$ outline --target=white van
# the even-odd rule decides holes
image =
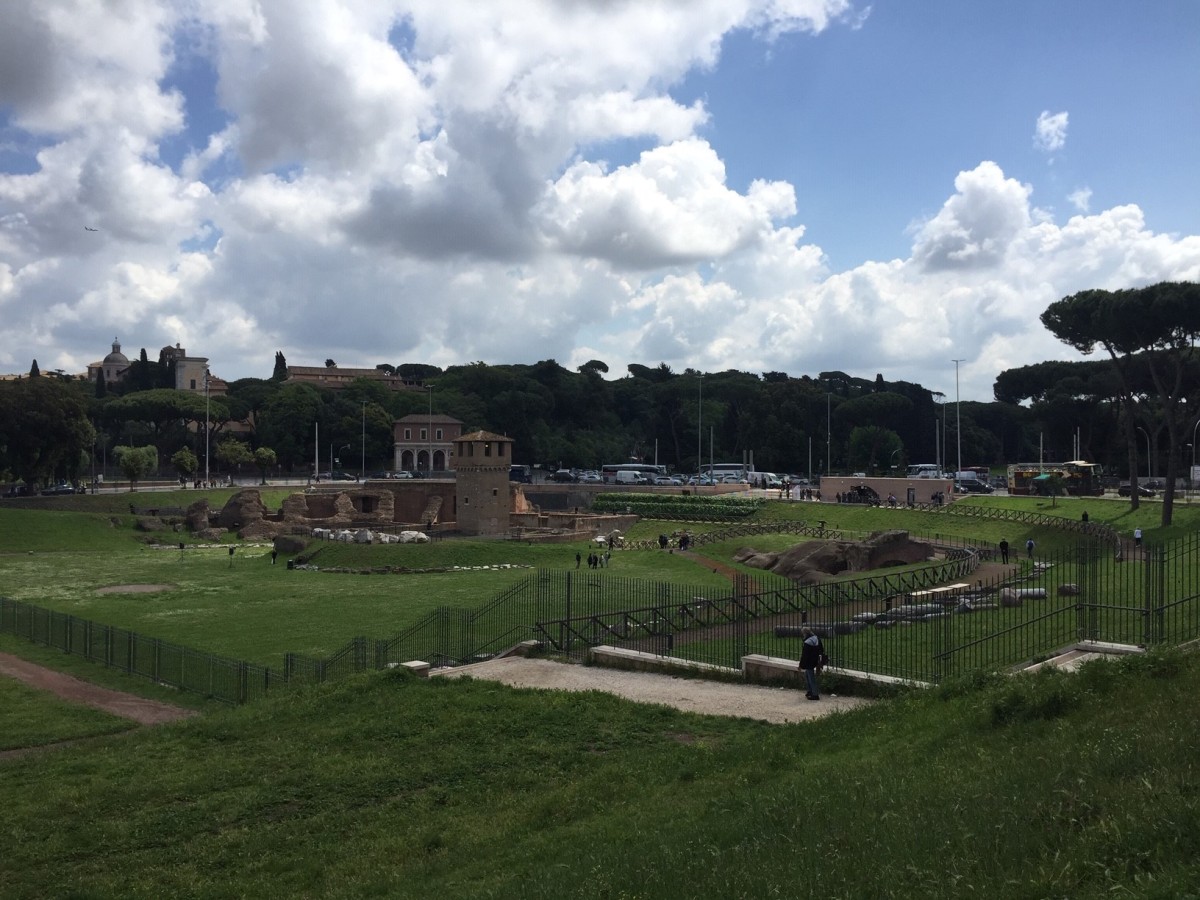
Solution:
[[[617,484],[641,484],[646,483],[647,479],[643,474],[635,471],[623,470],[616,471],[615,480]]]
[[[906,472],[906,477],[910,479],[917,478],[921,479],[928,478],[939,478],[943,477],[939,467],[934,464],[917,464],[909,466]]]

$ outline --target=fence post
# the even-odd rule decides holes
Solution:
[[[569,570],[566,574],[566,583],[565,616],[563,621],[560,625],[560,645],[565,653],[570,654],[570,636],[569,623],[572,613],[572,591],[573,585],[572,574]]]
[[[1145,638],[1146,646],[1163,641],[1164,632],[1165,580],[1166,555],[1162,544],[1145,548],[1146,582],[1145,613]]]
[[[1099,609],[1097,599],[1100,593],[1099,586],[1099,550],[1093,543],[1081,541],[1076,544],[1076,559],[1080,585],[1080,592],[1076,607],[1076,625],[1077,639],[1096,641],[1099,636]]]

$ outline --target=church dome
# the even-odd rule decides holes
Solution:
[[[102,364],[106,367],[113,366],[127,367],[129,364],[129,360],[121,351],[119,342],[115,338],[112,347],[112,352],[105,357]]]

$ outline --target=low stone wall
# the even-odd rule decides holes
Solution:
[[[798,660],[750,654],[742,658],[742,669],[736,669],[610,646],[598,646],[591,649],[589,658],[597,665],[641,671],[712,673],[743,676],[747,681],[802,683],[804,674],[798,669]],[[858,681],[900,686],[927,687],[926,683],[909,681],[889,676],[827,666],[825,672]]]

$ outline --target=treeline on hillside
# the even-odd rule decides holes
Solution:
[[[203,468],[204,424],[209,421],[213,471],[222,471],[215,449],[227,439],[274,450],[278,472],[303,474],[311,470],[316,434],[322,469],[331,450],[359,461],[363,437],[368,468],[386,468],[392,459],[393,421],[408,414],[450,415],[463,421],[467,430],[481,428],[509,435],[516,443],[516,461],[553,467],[590,467],[637,458],[692,472],[698,460],[741,461],[751,452],[758,470],[800,473],[825,472],[827,455],[833,471],[883,472],[934,459],[943,440],[956,458],[958,412],[952,399],[913,383],[858,378],[839,371],[795,377],[782,373],[672,371],[670,367],[630,364],[624,377],[607,380],[608,366],[597,360],[571,371],[549,359],[530,365],[386,366],[408,378],[418,373],[425,389],[396,392],[365,378],[336,391],[279,379],[242,378],[229,384],[227,396],[211,396],[164,387],[100,392],[94,384],[41,375],[0,384],[0,470],[7,480],[45,481],[77,478],[111,460],[115,446],[154,446],[164,467],[182,448],[190,449]],[[1078,427],[1083,456],[1119,466],[1122,459],[1118,411],[1104,363],[1045,363],[1000,374],[995,403],[961,403],[963,464],[992,465],[1038,457],[1039,445],[1048,460],[1070,457]]]

